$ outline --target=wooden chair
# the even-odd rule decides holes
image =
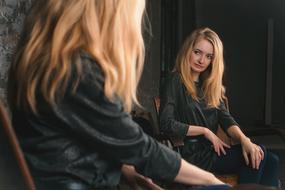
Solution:
[[[224,182],[232,185],[236,185],[237,183],[238,176],[235,174],[228,174],[226,175],[216,175],[217,178]],[[183,146],[184,144],[183,139],[167,138],[167,136],[161,132],[160,131],[160,135],[164,136],[164,139],[168,139],[171,143],[173,147],[174,150],[179,150],[178,146]],[[225,132],[219,127],[217,132],[217,136],[221,139],[228,144],[233,144],[233,142]],[[157,116],[157,118],[159,118],[160,100],[160,98],[158,97],[154,97],[153,100],[155,109]],[[226,97],[224,100],[224,101],[226,105],[227,109],[229,109],[228,105],[228,101]]]
[[[1,99],[0,101],[0,119],[2,126],[12,148],[18,164],[22,175],[24,179],[26,186],[28,190],[36,190],[36,188],[32,177],[27,164],[23,153],[21,149],[16,135],[12,126],[11,121],[7,112],[6,109],[2,103]]]

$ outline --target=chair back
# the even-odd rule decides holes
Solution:
[[[11,122],[10,118],[6,109],[2,103],[1,99],[0,102],[0,121],[7,137],[12,148],[21,172],[28,190],[36,190],[36,188],[34,182],[27,164],[23,153],[20,147],[17,137],[13,128]]]
[[[157,95],[157,97],[154,97],[153,99],[155,110],[158,118],[159,114],[160,104],[160,99]]]

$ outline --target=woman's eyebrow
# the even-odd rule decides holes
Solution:
[[[204,54],[210,55],[213,56],[213,53],[211,53],[205,52],[198,48],[194,48],[194,50],[198,50],[198,51],[203,53]]]

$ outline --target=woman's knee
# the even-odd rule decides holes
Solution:
[[[268,151],[266,147],[264,145],[260,144],[259,146],[260,146],[264,154],[263,162],[266,162],[267,160],[268,155]]]
[[[263,145],[261,144],[259,145],[264,153],[265,156],[267,153],[267,148]]]
[[[275,154],[271,152],[268,152],[267,157],[267,163],[269,163],[271,167],[278,167],[279,163],[279,159],[278,155]]]
[[[278,155],[275,154],[267,150],[267,148],[263,145],[259,145],[262,149],[264,153],[264,158],[263,160],[267,163],[265,164],[270,166],[270,168],[273,168],[271,169],[276,168],[277,168],[279,164],[279,159]]]

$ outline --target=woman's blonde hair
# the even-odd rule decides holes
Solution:
[[[18,106],[23,106],[37,113],[37,94],[41,93],[46,101],[51,104],[55,104],[59,97],[63,95],[67,87],[68,81],[71,75],[72,64],[74,64],[79,77],[73,85],[75,90],[80,79],[81,73],[81,68],[80,61],[71,61],[78,58],[79,50],[84,50],[96,60],[102,69],[105,77],[104,90],[105,95],[111,100],[115,94],[119,96],[124,103],[124,107],[126,111],[130,111],[133,102],[137,103],[136,93],[136,89],[142,70],[144,59],[144,45],[142,35],[142,17],[145,6],[145,0],[36,0],[27,18],[24,26],[23,37],[19,44],[15,60],[10,69],[10,77],[13,81],[9,80],[9,92]]]
[[[224,68],[223,49],[223,45],[218,35],[212,30],[208,28],[198,28],[189,36],[187,38],[179,52],[176,60],[176,64],[174,70],[179,72],[182,80],[187,90],[192,97],[197,101],[199,101],[194,81],[192,76],[192,72],[190,66],[190,62],[191,54],[196,43],[202,39],[204,39],[208,41],[212,44],[214,52],[213,53],[213,58],[210,64],[206,70],[200,75],[200,79],[203,81],[202,88],[204,93],[203,95],[209,107],[215,107],[217,108],[220,104],[220,102],[224,96],[225,89],[222,83]]]

